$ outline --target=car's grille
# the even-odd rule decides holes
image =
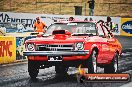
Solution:
[[[61,45],[53,44],[46,44],[42,45],[37,45],[37,51],[72,51],[74,47],[73,48],[73,44],[65,44]]]

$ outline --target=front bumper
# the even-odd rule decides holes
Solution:
[[[78,56],[85,55],[89,54],[89,50],[84,50],[82,51],[25,51],[24,50],[23,55],[28,56]]]

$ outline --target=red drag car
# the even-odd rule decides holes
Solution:
[[[24,55],[28,57],[28,71],[31,78],[36,78],[39,72],[39,69],[52,66],[55,66],[55,70],[57,74],[63,74],[67,72],[69,66],[70,67],[78,67],[81,63],[83,67],[88,68],[88,73],[95,73],[99,72],[97,67],[103,67],[105,73],[114,73],[118,71],[118,58],[120,57],[122,48],[121,45],[108,28],[103,25],[103,22],[99,23],[90,22],[82,21],[73,21],[71,22],[67,22],[55,23],[48,27],[48,28],[47,32],[43,35],[39,35],[35,38],[30,39],[25,42],[26,51],[24,51]],[[97,24],[99,25],[97,28]]]

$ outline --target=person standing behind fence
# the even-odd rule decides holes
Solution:
[[[37,16],[36,21],[34,24],[34,31],[37,32],[44,32],[45,33],[46,32],[45,27],[47,27],[45,23],[41,21],[39,17],[38,18]]]
[[[89,5],[89,15],[92,16],[94,15],[94,5],[95,1],[94,0],[90,0],[88,1]]]
[[[73,17],[69,17],[69,21],[74,21],[75,19]]]

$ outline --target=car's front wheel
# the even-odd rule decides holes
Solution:
[[[109,64],[104,67],[104,73],[118,73],[118,57],[119,57],[118,53],[115,53],[114,57],[111,63]]]
[[[55,70],[57,75],[66,75],[68,70],[68,68],[63,66],[55,66]]]
[[[36,65],[33,61],[28,61],[28,71],[31,78],[32,79],[36,79],[37,76],[39,72],[39,70]]]

